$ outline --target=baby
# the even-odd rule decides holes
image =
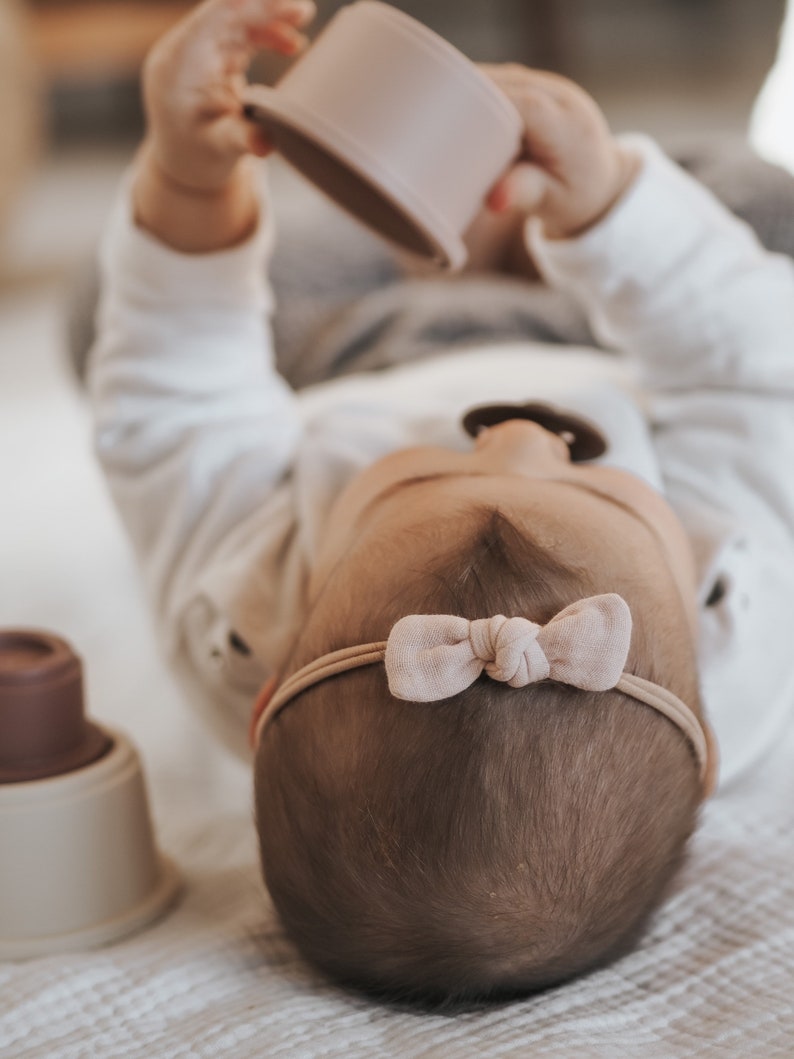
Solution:
[[[338,980],[381,995],[442,1004],[516,994],[551,985],[610,961],[635,943],[680,865],[701,804],[715,784],[719,740],[724,784],[756,761],[789,716],[794,669],[784,620],[794,591],[794,414],[794,273],[789,259],[765,253],[751,231],[644,138],[616,140],[590,97],[563,78],[512,65],[483,68],[516,104],[525,124],[525,151],[491,191],[475,230],[498,229],[502,250],[517,239],[545,279],[583,304],[605,352],[518,342],[471,346],[386,371],[329,380],[296,393],[275,370],[269,320],[274,303],[263,265],[273,248],[274,228],[266,191],[252,168],[271,146],[242,115],[240,95],[249,61],[259,47],[297,53],[314,10],[310,0],[208,0],[157,45],[144,68],[148,134],[119,198],[102,251],[103,291],[89,373],[99,457],[139,555],[170,659],[210,723],[242,755],[252,701],[256,814],[265,880],[285,927],[305,955]],[[474,403],[541,400],[536,408],[474,412],[468,441],[459,419]]]

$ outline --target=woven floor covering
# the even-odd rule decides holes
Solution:
[[[152,785],[169,819],[160,836],[183,870],[187,892],[178,908],[153,928],[106,949],[0,966],[0,1054],[4,1057],[255,1057],[428,1057],[599,1056],[791,1056],[794,1052],[794,854],[791,837],[794,820],[794,742],[789,741],[757,783],[711,804],[676,890],[638,950],[609,968],[533,999],[449,1018],[391,1010],[332,988],[298,958],[272,915],[260,886],[248,811],[214,812],[201,791],[201,776]]]

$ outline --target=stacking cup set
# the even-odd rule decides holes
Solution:
[[[100,727],[85,718],[82,663],[68,643],[58,636],[36,630],[0,630],[0,959],[16,959],[109,943],[144,926],[163,913],[179,895],[179,876],[173,864],[158,851],[153,833],[140,758],[125,734]]]

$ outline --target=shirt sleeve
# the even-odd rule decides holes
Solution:
[[[752,231],[644,137],[629,139],[643,157],[643,169],[634,184],[605,219],[578,239],[556,242],[545,240],[533,222],[528,222],[527,239],[544,275],[581,302],[601,343],[624,354],[635,367],[644,393],[667,495],[691,535],[701,576],[701,647],[705,693],[721,743],[725,779],[737,775],[769,746],[794,703],[794,665],[787,631],[794,580],[794,304],[794,266],[790,258],[765,252]]]
[[[130,174],[122,184],[100,251],[101,290],[96,341],[89,360],[88,387],[94,418],[95,448],[115,502],[138,557],[168,655],[203,670],[217,657],[218,618],[215,585],[223,582],[230,562],[241,564],[235,541],[248,538],[249,551],[282,551],[291,531],[292,514],[282,486],[293,463],[301,431],[295,395],[275,370],[270,318],[275,303],[265,269],[275,240],[274,221],[265,203],[258,228],[246,242],[231,249],[207,254],[182,254],[171,249],[134,225]],[[270,522],[263,515],[274,505],[281,514]],[[218,696],[230,682],[215,676]],[[252,518],[257,536],[271,534],[273,540],[252,539]],[[255,687],[261,672],[247,682]]]

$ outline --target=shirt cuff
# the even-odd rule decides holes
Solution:
[[[711,235],[722,230],[735,236],[735,222],[707,190],[672,161],[651,138],[640,135],[623,135],[619,141],[640,156],[643,165],[634,181],[607,215],[579,237],[565,240],[546,239],[538,218],[531,218],[526,222],[524,235],[527,247],[545,279],[556,285],[595,288],[602,297],[627,284],[647,288],[663,281],[686,253],[701,240],[707,230]]]
[[[257,227],[247,239],[231,248],[205,253],[183,253],[170,247],[137,225],[134,219],[132,197],[134,174],[131,166],[122,179],[100,249],[100,264],[103,286],[116,288],[121,293],[152,305],[215,307],[230,309],[258,309],[271,312],[275,302],[267,274],[267,264],[275,246],[276,225],[264,175],[260,187],[260,209]]]

